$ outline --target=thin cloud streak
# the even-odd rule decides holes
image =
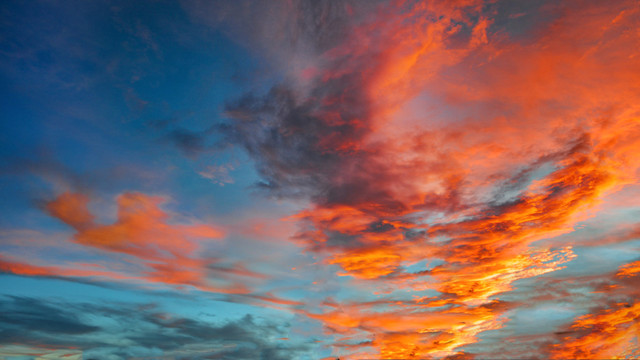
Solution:
[[[73,228],[75,232],[70,240],[84,247],[96,249],[118,261],[107,266],[97,263],[83,262],[43,265],[12,257],[2,256],[1,262],[2,270],[20,275],[38,276],[95,277],[121,281],[132,281],[140,283],[156,283],[170,286],[185,287],[225,294],[248,294],[252,291],[248,286],[252,279],[264,279],[269,276],[252,271],[240,263],[227,264],[220,259],[202,256],[199,248],[208,241],[221,242],[224,234],[220,227],[198,223],[178,224],[171,220],[171,215],[160,208],[165,198],[137,193],[125,193],[118,196],[116,203],[118,210],[116,222],[107,225],[96,223],[94,215],[88,210],[89,198],[81,193],[64,193],[44,205],[44,210],[54,217]]]

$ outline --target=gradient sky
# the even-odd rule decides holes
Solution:
[[[640,3],[636,0],[596,1],[447,0],[117,1],[1,1],[0,10],[0,359],[240,359],[286,360],[307,359],[600,359],[640,357]]]

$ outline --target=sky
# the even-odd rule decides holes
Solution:
[[[0,360],[238,359],[287,360],[428,359],[604,359],[640,357],[640,3],[636,0],[459,0],[279,0],[5,1],[0,7]]]

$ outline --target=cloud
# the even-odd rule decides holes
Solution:
[[[210,140],[215,129],[214,127],[198,131],[188,129],[177,126],[173,126],[162,138],[163,141],[172,145],[183,153],[187,157],[194,159],[203,154],[213,152],[221,149],[221,145],[214,143]],[[159,125],[151,125],[160,128],[165,126]]]
[[[259,185],[271,196],[310,200],[309,208],[290,218],[298,221],[301,229],[294,239],[321,258],[326,265],[338,266],[337,275],[349,276],[352,286],[376,286],[415,290],[413,304],[402,310],[391,304],[326,306],[323,312],[305,311],[306,315],[324,322],[329,332],[342,336],[333,345],[356,356],[410,357],[453,356],[460,347],[477,342],[477,333],[501,328],[506,320],[499,296],[514,289],[514,282],[561,270],[576,256],[571,246],[544,247],[537,242],[572,232],[577,224],[596,213],[603,198],[636,182],[640,164],[633,155],[638,149],[638,99],[631,80],[637,78],[638,66],[631,51],[639,36],[626,30],[638,10],[630,1],[611,7],[572,1],[573,13],[548,4],[531,12],[548,15],[554,21],[540,22],[525,36],[497,26],[494,11],[519,11],[511,15],[523,18],[520,9],[487,6],[481,0],[454,3],[437,1],[426,3],[403,3],[395,7],[378,4],[370,13],[359,7],[351,18],[347,2],[341,9],[306,13],[306,2],[293,2],[294,24],[317,24],[317,28],[300,25],[296,33],[307,39],[317,56],[305,63],[304,50],[282,45],[280,35],[290,30],[268,27],[274,48],[307,64],[292,68],[282,82],[263,94],[249,94],[227,105],[228,121],[220,127],[229,141],[244,148],[255,162],[262,181]],[[442,260],[442,264],[417,271],[406,270],[425,260]],[[426,326],[433,319],[448,319],[428,330]],[[437,289],[438,295],[429,298],[418,292]],[[338,32],[322,32],[339,21]]]
[[[431,358],[474,358],[468,348],[490,333],[504,329],[515,308],[527,308],[527,302],[505,300],[524,283],[545,285],[529,299],[536,302],[568,301],[589,310],[555,333],[508,338],[528,341],[519,351],[562,357],[610,357],[633,354],[637,332],[637,262],[624,265],[615,274],[568,276],[563,271],[588,246],[626,243],[637,238],[637,226],[612,232],[606,237],[567,236],[598,213],[610,195],[634,199],[628,185],[638,184],[640,126],[638,46],[638,2],[624,0],[608,4],[578,0],[521,5],[511,1],[367,1],[207,2],[184,1],[181,6],[197,20],[214,26],[248,47],[271,71],[260,76],[278,80],[270,89],[252,77],[251,91],[224,106],[225,121],[200,132],[169,124],[154,124],[167,135],[163,139],[193,158],[231,144],[243,148],[254,161],[261,181],[256,185],[272,197],[308,201],[307,208],[287,218],[299,226],[293,239],[322,270],[323,282],[337,293],[309,292],[309,298],[292,300],[252,290],[270,277],[217,248],[225,235],[219,227],[173,214],[162,207],[167,198],[126,191],[116,198],[116,219],[108,223],[92,208],[86,185],[95,179],[74,178],[54,161],[13,165],[8,172],[37,172],[64,183],[56,188],[61,195],[41,206],[49,215],[70,227],[68,242],[46,242],[46,250],[67,251],[77,257],[32,255],[33,249],[13,239],[0,259],[0,270],[26,276],[45,276],[194,289],[217,294],[226,301],[283,307],[323,324],[335,353],[342,357]],[[82,346],[89,357],[295,358],[309,349],[304,345],[278,346],[271,337],[287,338],[277,326],[259,324],[252,318],[214,325],[164,314],[151,308],[115,308],[64,304],[39,304],[33,300],[13,298],[2,304],[12,313],[2,315],[13,340],[36,348]],[[145,101],[130,87],[144,75],[150,59],[164,56],[153,28],[117,17],[132,49],[140,51],[123,72],[112,69],[133,112],[145,110]],[[262,225],[272,219],[260,217],[233,225],[241,235],[263,235],[278,240],[288,232]],[[228,166],[211,167],[199,174],[222,185],[231,182]],[[61,86],[54,65],[34,72]],[[110,326],[82,315],[96,313],[119,324]],[[208,135],[218,130],[224,141],[208,145]],[[622,211],[638,207],[629,200],[616,203]],[[26,68],[39,67],[28,53]],[[20,306],[31,302],[31,312]]]
[[[229,172],[235,168],[229,164],[224,165],[212,166],[208,166],[205,170],[198,172],[199,175],[209,180],[218,185],[223,186],[226,184],[231,184],[235,183]]]
[[[564,331],[558,333],[559,343],[550,346],[551,357],[555,359],[574,358],[596,359],[617,357],[622,358],[636,358],[639,354],[638,344],[640,331],[637,320],[640,315],[640,304],[637,300],[640,294],[638,290],[639,270],[640,260],[621,266],[618,272],[609,279],[609,283],[600,291],[607,293],[600,304],[593,306],[590,312],[575,319],[571,325],[565,327]]]
[[[184,129],[174,129],[168,133],[165,137],[168,141],[174,145],[186,155],[190,156],[194,156],[204,151],[206,147],[206,139],[205,135],[199,132],[192,131]]]
[[[70,335],[78,335],[92,333],[100,329],[97,327],[84,324],[72,313],[67,311],[63,311],[34,299],[24,298],[9,298],[1,303],[3,310],[0,318],[4,329],[2,338],[4,343],[21,343],[20,339],[26,336],[29,332],[59,334]]]
[[[162,284],[179,287],[193,287],[201,290],[222,293],[245,294],[250,292],[248,285],[267,276],[249,269],[239,261],[214,257],[204,252],[203,245],[212,242],[219,243],[225,234],[220,227],[194,222],[178,223],[173,220],[174,215],[167,212],[160,207],[165,198],[137,193],[123,193],[116,198],[117,218],[113,224],[99,224],[88,208],[90,198],[80,193],[64,193],[43,206],[46,212],[73,228],[73,243],[80,245],[80,249],[92,248],[104,257],[105,262],[93,260],[59,263],[50,259],[35,264],[35,259],[25,260],[10,253],[3,255],[0,263],[2,270],[21,275],[37,276],[92,277],[112,280]],[[62,243],[49,246],[66,248],[73,252],[73,246]]]
[[[42,354],[57,353],[66,349],[71,353],[81,351],[84,359],[95,358],[119,359],[171,357],[177,359],[251,359],[262,358],[272,360],[297,359],[310,353],[312,347],[306,343],[277,340],[288,334],[289,325],[247,315],[239,319],[214,323],[172,315],[151,304],[141,305],[117,304],[106,305],[82,303],[71,303],[20,297],[1,297],[0,302],[2,313],[0,324],[0,351],[9,351],[12,345],[17,343],[32,347],[32,351]]]

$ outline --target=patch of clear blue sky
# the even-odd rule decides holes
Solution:
[[[205,202],[213,204],[209,210],[220,213],[251,205],[250,193],[245,189],[258,179],[249,161],[242,153],[234,152],[234,183],[221,188],[196,174],[208,165],[218,165],[229,160],[230,155],[211,152],[188,158],[168,141],[169,134],[175,130],[202,132],[219,121],[225,102],[240,96],[247,88],[246,80],[239,80],[239,74],[251,73],[264,66],[258,59],[219,30],[192,22],[177,2],[67,2],[4,2],[2,29],[5,39],[0,46],[0,100],[3,108],[1,125],[2,141],[3,198],[10,199],[0,205],[3,221],[14,226],[24,223],[22,214],[33,211],[33,200],[47,193],[33,176],[43,177],[49,182],[56,178],[110,197],[125,189],[172,195],[178,199],[177,207],[189,211],[189,203],[200,209]],[[207,146],[220,139],[214,130],[205,138]]]

